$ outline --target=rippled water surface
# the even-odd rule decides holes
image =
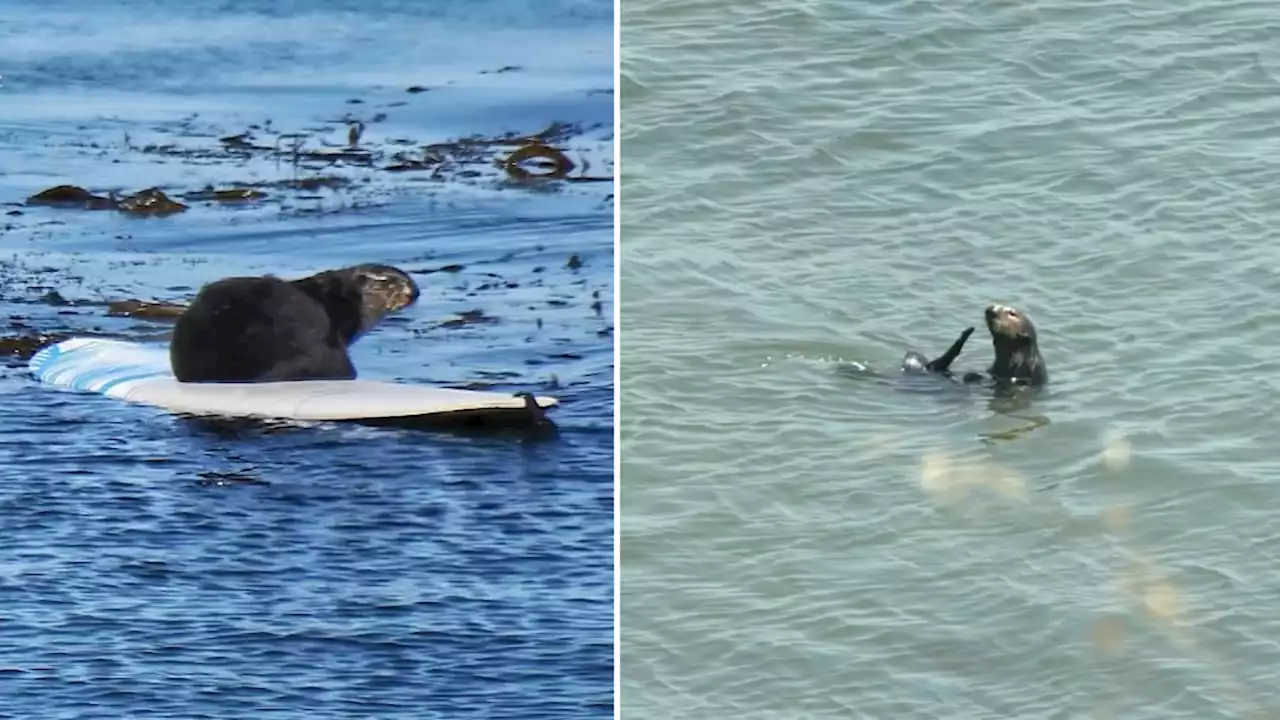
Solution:
[[[327,1],[320,3],[109,4],[9,2],[0,18],[0,251],[0,293],[6,336],[100,333],[164,343],[167,322],[107,315],[106,300],[186,301],[203,282],[238,273],[275,273],[288,278],[360,261],[388,262],[411,270],[424,291],[420,302],[375,329],[352,349],[361,377],[534,392],[558,397],[559,438],[457,434],[337,425],[223,427],[183,420],[153,409],[38,386],[17,360],[0,374],[6,411],[0,438],[0,717],[570,718],[612,716],[612,6],[601,1],[400,3]],[[29,195],[64,182],[119,196],[155,185],[190,208],[163,218],[25,206]],[[493,164],[513,149],[500,143],[449,144],[458,139],[545,131],[575,164],[569,181],[517,182]],[[189,194],[207,186],[262,188],[266,198],[240,203],[203,202]],[[348,152],[348,130],[363,122],[357,149]]]
[[[1280,32],[1273,7],[1259,2],[686,2],[638,0],[623,7],[622,415],[623,419],[622,704],[626,717],[1109,718],[1271,717],[1280,710],[1280,574],[1278,376],[1280,372],[1280,258],[1274,231],[1280,224]],[[989,388],[903,381],[896,368],[908,347],[940,353],[966,325],[980,327],[956,367],[981,370],[992,360],[981,309],[993,300],[1018,305],[1037,322],[1053,383],[1041,394],[998,399]]]

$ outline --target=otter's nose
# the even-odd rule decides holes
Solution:
[[[998,313],[1004,309],[1004,306],[997,304],[990,304],[985,309],[985,318],[989,321],[994,319]]]

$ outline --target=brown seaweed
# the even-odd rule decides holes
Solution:
[[[103,210],[114,209],[118,206],[113,198],[94,195],[82,187],[71,185],[59,185],[37,193],[26,200],[26,205],[93,210]]]
[[[498,322],[498,318],[493,316],[487,315],[480,309],[475,309],[458,313],[458,317],[439,323],[436,327],[447,329],[459,329],[473,325],[484,324],[492,324]]]
[[[158,188],[153,187],[138,192],[119,201],[118,209],[124,212],[136,215],[155,216],[163,216],[187,211],[187,206],[170,198]]]
[[[574,164],[559,149],[537,142],[524,145],[513,152],[500,163],[512,179],[521,182],[564,178],[575,168]],[[536,159],[548,160],[551,167],[545,172],[530,172],[524,164]],[[542,168],[547,168],[547,163],[537,163]]]
[[[107,315],[114,317],[130,317],[155,320],[175,321],[186,311],[186,306],[172,303],[128,299],[117,301],[107,301]]]
[[[63,341],[72,336],[64,333],[47,334],[35,333],[0,337],[0,356],[23,361],[27,361],[40,350],[47,346]]]
[[[194,201],[237,202],[243,202],[257,200],[267,197],[268,194],[250,187],[235,187],[218,190],[209,185],[205,189],[187,193],[183,196],[185,200]]]

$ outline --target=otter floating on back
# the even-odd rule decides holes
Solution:
[[[1036,329],[1030,318],[1013,307],[1000,304],[990,304],[984,311],[985,323],[992,338],[995,354],[995,358],[986,375],[973,372],[966,373],[961,377],[965,383],[981,382],[989,377],[997,382],[1035,386],[1045,385],[1048,381],[1047,366],[1039,350]],[[959,355],[965,343],[975,329],[971,327],[966,329],[943,355],[931,361],[915,351],[906,353],[902,365],[902,371],[913,373],[937,373],[951,378],[950,365]]]

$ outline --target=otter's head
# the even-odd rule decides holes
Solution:
[[[1021,380],[1035,384],[1039,384],[1047,380],[1047,372],[1038,347],[1036,328],[1030,318],[1017,309],[999,304],[991,304],[985,310],[986,324],[991,335],[995,352],[995,359],[990,371],[994,377],[1006,379]]]
[[[388,315],[411,305],[417,301],[420,295],[419,288],[413,279],[405,272],[389,265],[373,264],[365,264],[346,269],[357,285],[362,299],[361,308],[361,333],[366,332]]]
[[[337,332],[349,343],[366,333],[387,316],[416,302],[420,295],[419,287],[407,273],[393,266],[371,263],[322,272],[312,276],[293,281],[294,285],[316,298],[325,306]]]

